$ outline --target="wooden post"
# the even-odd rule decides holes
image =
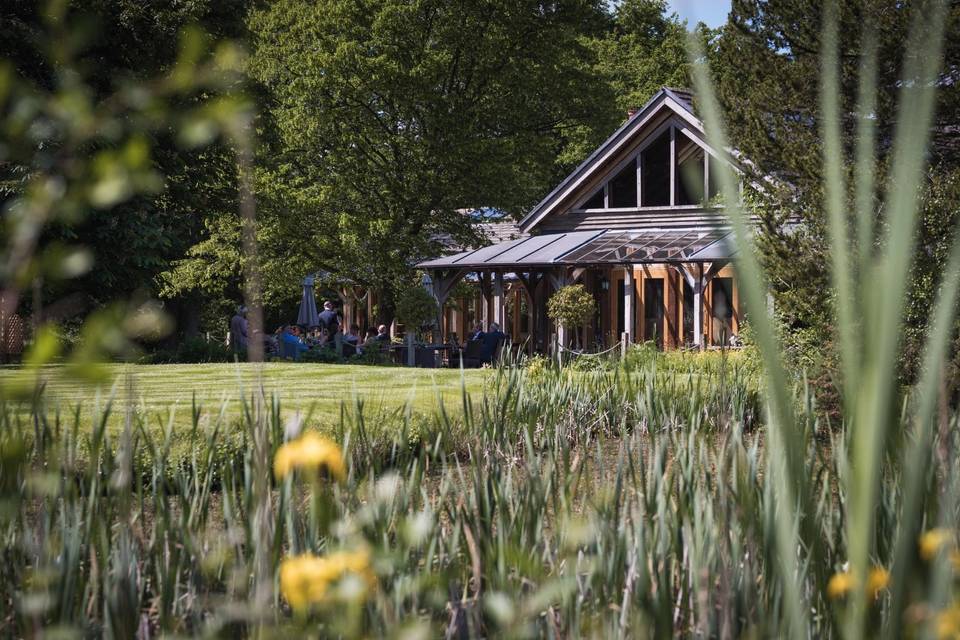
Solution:
[[[626,265],[624,273],[624,332],[627,342],[633,342],[634,296],[634,286],[633,269],[631,265]]]
[[[503,329],[505,325],[505,310],[504,287],[503,273],[499,271],[493,274],[493,322],[495,322]]]
[[[677,178],[676,127],[670,126],[670,165],[669,174],[670,196],[669,205],[674,207],[677,203],[678,182]]]
[[[693,285],[693,312],[694,344],[697,348],[702,350],[704,346],[703,341],[703,322],[702,317],[703,295],[703,263],[697,264],[697,270]]]
[[[406,333],[405,338],[407,345],[407,365],[411,367],[415,366],[415,355],[413,334],[409,327]]]

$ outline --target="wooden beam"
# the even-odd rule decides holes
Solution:
[[[670,169],[669,173],[670,187],[670,206],[676,206],[677,198],[677,186],[676,175],[677,171],[676,136],[676,128],[671,126],[670,129]]]
[[[493,274],[493,283],[492,287],[493,295],[493,321],[502,329],[504,325],[505,308],[504,289],[503,273],[498,271]]]
[[[626,335],[626,342],[631,343],[634,341],[633,331],[634,301],[634,295],[635,289],[634,285],[633,268],[631,265],[626,265],[624,273],[624,303],[623,307],[624,319],[624,332]]]

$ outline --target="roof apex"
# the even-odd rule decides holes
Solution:
[[[553,206],[568,187],[585,176],[591,174],[598,160],[609,151],[617,148],[627,140],[631,138],[634,131],[654,113],[664,108],[670,109],[702,131],[703,124],[693,111],[692,94],[688,90],[663,87],[654,94],[647,103],[628,119],[600,145],[572,172],[565,178],[525,216],[519,221],[519,229],[524,232],[530,232],[533,227],[550,212]]]

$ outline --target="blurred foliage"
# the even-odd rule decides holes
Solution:
[[[113,2],[10,2],[0,8],[0,34],[0,73],[0,208],[3,218],[0,270],[4,304],[38,313],[44,322],[56,322],[92,313],[71,358],[127,357],[132,343],[158,339],[172,330],[172,319],[181,320],[177,304],[163,311],[173,318],[161,320],[161,308],[151,304],[153,329],[141,332],[141,304],[126,301],[148,299],[158,273],[193,241],[205,215],[236,207],[234,162],[227,138],[241,134],[251,106],[239,92],[244,54],[231,42],[216,43],[194,23],[200,18],[218,21],[226,3],[159,6],[121,0]]]
[[[750,193],[752,208],[761,218],[759,241],[777,305],[788,332],[799,332],[795,341],[814,349],[806,357],[818,359],[818,367],[837,363],[838,355],[828,351],[835,345],[832,288],[828,266],[830,260],[823,195],[823,153],[818,95],[821,77],[821,18],[825,4],[819,0],[791,0],[783,2],[733,1],[731,21],[716,38],[711,63],[731,140],[749,162],[743,167],[761,188]],[[877,99],[872,122],[877,131],[874,251],[886,223],[879,196],[886,187],[896,118],[896,102],[899,95],[911,16],[930,9],[923,1],[858,0],[843,3],[839,16],[841,132],[848,186],[853,184],[856,114],[864,25],[876,28],[878,57]],[[913,381],[918,365],[918,339],[927,330],[928,311],[945,266],[949,236],[960,202],[960,192],[951,187],[960,164],[956,127],[960,119],[960,82],[944,81],[938,93],[922,217],[905,339],[903,382]],[[952,3],[948,14],[943,67],[948,75],[960,67],[960,5]],[[847,200],[852,219],[854,196],[852,188]]]

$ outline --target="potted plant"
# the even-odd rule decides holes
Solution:
[[[579,334],[576,329],[588,323],[596,312],[596,302],[594,298],[582,284],[564,286],[557,290],[548,301],[547,316],[558,325],[572,331],[576,334],[577,347],[580,346]]]

